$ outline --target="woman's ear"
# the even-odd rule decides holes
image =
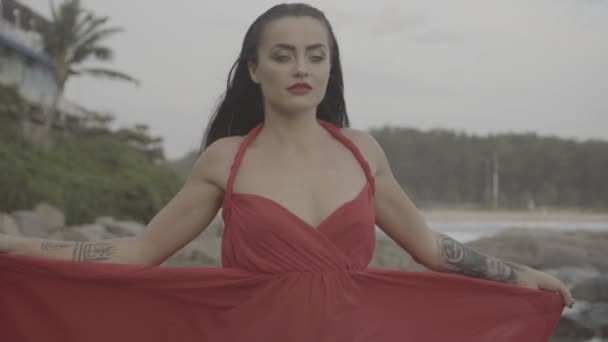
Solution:
[[[248,68],[250,76],[251,79],[254,83],[259,84],[256,73],[257,68],[257,64],[250,61],[248,63]]]

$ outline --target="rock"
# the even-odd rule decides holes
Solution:
[[[599,276],[600,274],[599,270],[591,266],[587,267],[579,267],[565,266],[555,269],[544,269],[542,270],[556,277],[561,280],[570,288],[572,288],[578,284],[586,280]]]
[[[223,236],[224,226],[223,219],[222,221],[221,214],[221,210],[220,212],[204,230],[202,235],[205,237],[209,237],[220,238]]]
[[[61,229],[65,226],[65,218],[62,212],[47,204],[44,203],[37,205],[34,211],[30,211],[22,210],[13,212],[12,214],[21,232],[26,236],[45,238],[54,232]]]
[[[110,239],[116,237],[112,233],[108,232],[105,226],[97,224],[88,224],[86,225],[71,227],[71,229],[79,232],[85,236],[87,241],[92,241],[106,239]]]
[[[552,336],[549,342],[578,342],[587,340],[595,335],[594,334],[593,330],[585,326],[573,319],[569,317],[562,317],[558,325],[554,331]]]
[[[87,241],[88,237],[83,233],[75,230],[69,229],[65,229],[65,230],[57,232],[54,233],[49,236],[49,239],[56,240],[77,241]]]
[[[421,265],[416,263],[410,255],[390,238],[386,237],[377,236],[375,251],[373,258],[369,265],[370,269],[371,268],[399,269],[417,271],[424,271],[428,269]]]
[[[190,258],[184,257],[180,255],[174,255],[168,259],[159,266],[164,267],[191,267],[193,268],[198,267],[202,267],[217,268],[221,267],[217,260],[208,257],[204,255],[198,256],[195,258]]]
[[[578,231],[557,231],[538,229],[509,229],[494,236],[482,238],[465,244],[481,252],[503,259],[527,265],[538,269],[557,268],[566,266],[581,267],[587,267],[591,266],[601,271],[608,271],[608,232]]]
[[[221,238],[210,236],[199,236],[181,249],[174,255],[164,262],[162,266],[171,267],[221,267]]]
[[[12,213],[12,215],[20,230],[25,236],[30,237],[36,237],[43,238],[48,236],[53,233],[54,230],[47,226],[35,212],[31,211],[20,210]]]
[[[112,217],[108,216],[103,216],[96,218],[94,223],[97,224],[103,225],[107,227],[107,226],[114,225],[116,224],[116,220]]]
[[[97,240],[110,239],[114,237],[111,233],[107,232],[104,226],[97,224],[87,224],[89,225],[73,226],[54,233],[49,237],[55,240],[82,241],[93,241]]]
[[[204,229],[202,234],[195,238],[164,262],[162,266],[169,267],[221,267],[221,253],[223,229],[223,221],[219,213],[210,224]]]
[[[572,294],[575,299],[584,300],[592,302],[608,302],[608,275],[604,275],[589,279],[582,282],[572,289]]]
[[[602,330],[608,321],[608,302],[590,302],[583,300],[578,300],[572,309],[566,309],[563,314],[562,319],[567,318],[575,322],[578,328],[585,328],[596,333],[593,340],[579,340],[582,341],[602,341],[596,339],[602,337]]]
[[[137,222],[125,221],[117,221],[111,217],[103,216],[105,217],[100,217],[95,220],[95,223],[104,226],[107,231],[114,237],[128,237],[137,236],[141,234],[145,229],[145,225]]]
[[[580,318],[579,321],[584,323],[588,327],[599,330],[601,326],[608,323],[608,302],[596,302],[592,303],[589,303],[588,307],[581,311],[580,315],[575,318]]]
[[[39,216],[46,224],[50,229],[59,229],[66,226],[65,216],[62,211],[46,203],[40,203],[35,207],[35,211]]]
[[[114,234],[117,234],[115,235],[120,237],[125,236],[123,237],[137,236],[141,234],[145,230],[146,226],[142,224],[137,222],[125,221],[120,221],[119,224],[120,229],[121,227],[122,233],[118,232]],[[111,231],[109,232],[113,233],[115,232]]]
[[[221,267],[221,252],[223,229],[223,222],[221,218],[221,214],[218,214],[210,224],[204,229],[203,233],[194,239],[163,263],[164,267]]]
[[[2,233],[14,236],[20,236],[22,235],[14,219],[9,215],[5,213],[0,213],[0,233]]]

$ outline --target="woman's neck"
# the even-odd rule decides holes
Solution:
[[[320,125],[317,120],[315,111],[312,113],[301,113],[293,115],[279,115],[268,113],[265,115],[264,126],[258,137],[282,148],[297,150],[309,150],[320,141],[324,130]]]

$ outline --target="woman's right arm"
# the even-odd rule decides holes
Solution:
[[[226,177],[229,167],[226,163],[226,156],[235,146],[234,139],[220,139],[206,149],[198,159],[183,187],[175,196],[149,223],[143,233],[138,236],[94,241],[73,242],[21,237],[0,234],[0,252],[66,260],[151,265],[159,265],[201,233],[213,219],[219,210],[223,196],[222,177]]]

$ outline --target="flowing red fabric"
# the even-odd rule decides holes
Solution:
[[[367,184],[355,198],[342,205],[317,227],[312,226],[276,202],[260,196],[233,192],[232,186],[246,148],[263,127],[261,123],[246,136],[234,161],[224,198],[222,215],[225,223],[222,244],[222,268],[165,268],[103,263],[62,261],[4,254],[0,255],[0,340],[9,342],[28,341],[330,341],[385,341],[547,342],[560,317],[565,304],[558,294],[452,274],[366,268],[373,257],[375,242],[374,180],[368,164],[356,146],[336,127],[319,119],[322,125],[355,154],[367,176]]]

